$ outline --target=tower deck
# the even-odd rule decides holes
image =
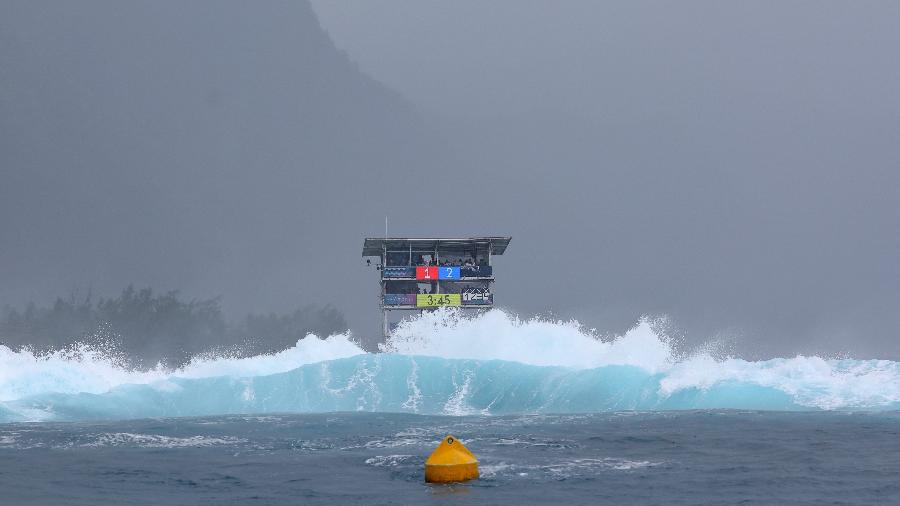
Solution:
[[[362,257],[377,257],[376,269],[380,272],[380,306],[382,311],[383,331],[385,338],[390,334],[388,313],[392,311],[424,311],[446,306],[480,310],[492,307],[494,303],[492,285],[495,281],[492,260],[494,256],[504,254],[512,237],[428,238],[365,238],[362,253]],[[371,265],[371,258],[366,261]]]

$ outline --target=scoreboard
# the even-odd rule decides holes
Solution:
[[[460,266],[418,266],[415,273],[417,280],[460,280]]]
[[[458,280],[468,278],[487,278],[492,276],[493,272],[491,266],[475,266],[467,265],[465,266],[387,266],[383,268],[382,275],[383,279],[411,279],[431,281],[432,280]]]
[[[430,307],[453,306],[461,306],[461,294],[416,294],[416,307]]]

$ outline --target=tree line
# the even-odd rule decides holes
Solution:
[[[348,327],[343,314],[331,305],[320,306],[306,305],[286,314],[249,314],[238,322],[228,322],[222,312],[219,298],[184,300],[176,290],[158,294],[150,288],[136,289],[130,285],[118,297],[94,299],[90,294],[80,297],[75,293],[57,299],[50,307],[40,307],[31,302],[22,309],[6,306],[0,315],[0,343],[15,350],[26,347],[38,352],[66,349],[79,343],[100,346],[115,352],[136,366],[152,367],[160,362],[168,366],[184,365],[193,357],[205,353],[245,356],[277,352],[292,346],[310,332],[322,337],[345,331]]]

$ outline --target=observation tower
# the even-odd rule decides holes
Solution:
[[[494,281],[492,256],[504,254],[512,237],[430,238],[385,238],[365,238],[362,253],[362,257],[378,257],[376,268],[380,273],[380,306],[382,310],[382,325],[384,338],[390,336],[389,313],[395,311],[423,311],[445,306],[482,310],[492,307],[494,302],[491,288]],[[371,264],[371,258],[367,258],[367,263]]]

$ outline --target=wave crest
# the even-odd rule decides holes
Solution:
[[[0,345],[0,421],[72,420],[283,412],[388,411],[451,415],[715,408],[766,409],[834,409],[879,410],[900,408],[900,363],[884,360],[834,360],[802,356],[751,362],[734,358],[716,359],[706,352],[679,359],[670,342],[656,335],[646,321],[614,341],[603,342],[576,322],[551,322],[537,319],[522,320],[495,309],[471,319],[452,311],[438,311],[404,321],[378,354],[367,354],[346,333],[322,339],[309,334],[293,347],[276,354],[246,358],[197,358],[181,369],[130,370],[115,358],[87,348],[38,356],[28,351],[14,352]]]

